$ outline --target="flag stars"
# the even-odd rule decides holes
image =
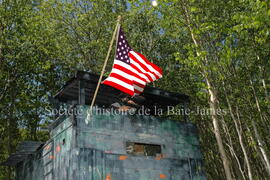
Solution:
[[[128,44],[127,40],[125,38],[124,34],[121,29],[120,29],[118,37],[117,48],[116,55],[116,59],[128,64],[130,63],[129,55],[128,55],[131,50],[131,49]]]

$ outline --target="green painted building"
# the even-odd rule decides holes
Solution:
[[[50,139],[46,143],[38,142],[23,142],[18,149],[17,153],[10,156],[3,165],[16,166],[16,180],[156,180],[160,179],[177,180],[204,180],[203,166],[196,127],[192,124],[187,122],[187,117],[183,115],[183,121],[177,121],[156,117],[157,109],[165,113],[169,105],[170,107],[178,105],[184,109],[188,101],[188,97],[184,95],[169,92],[155,88],[148,87],[140,97],[129,97],[117,90],[107,86],[101,86],[96,103],[97,106],[90,112],[89,105],[98,80],[98,76],[90,73],[82,72],[77,72],[75,76],[64,86],[54,98],[54,103],[59,111],[61,106],[65,106],[66,110],[62,115],[56,115],[56,119],[51,125],[49,129],[50,133]]]

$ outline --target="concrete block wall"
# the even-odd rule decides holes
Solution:
[[[155,180],[159,179],[182,180],[204,180],[202,158],[199,146],[197,130],[195,126],[190,123],[181,122],[149,116],[132,115],[113,115],[109,113],[101,114],[93,114],[90,119],[88,113],[89,106],[77,106],[78,114],[76,117],[65,117],[61,123],[51,130],[51,139],[36,153],[17,165],[17,180]],[[126,152],[126,142],[132,142],[161,145],[161,154],[154,156],[133,155]]]

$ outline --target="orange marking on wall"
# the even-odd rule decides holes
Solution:
[[[160,154],[156,156],[155,159],[156,160],[162,160],[160,159],[165,158],[165,155],[164,154]]]
[[[111,175],[109,173],[107,176],[106,174],[106,179],[104,180],[111,180]]]
[[[60,152],[61,149],[60,145],[57,145],[56,148],[56,152]]]
[[[166,158],[166,155],[164,154],[162,154],[162,158]]]
[[[54,157],[55,156],[51,155],[50,154],[49,159],[54,159]]]
[[[155,160],[161,160],[162,159],[162,155],[157,155],[155,158]]]
[[[122,155],[120,157],[119,155],[119,160],[125,160],[129,157],[128,156]]]
[[[164,174],[160,174],[159,176],[161,179],[166,178],[166,175]]]

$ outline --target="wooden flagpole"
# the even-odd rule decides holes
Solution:
[[[118,34],[121,18],[121,16],[118,16],[117,21],[117,23],[114,30],[112,38],[110,44],[105,60],[101,73],[99,79],[94,95],[92,99],[92,101],[90,107],[90,113],[92,113],[92,109],[94,105],[97,95],[101,82],[102,78],[104,74],[105,69],[109,58],[110,54],[113,44],[114,40],[115,40],[116,34]]]

